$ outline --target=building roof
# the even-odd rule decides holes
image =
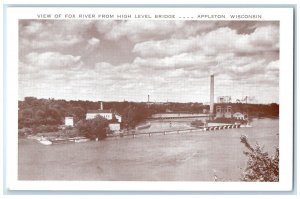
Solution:
[[[114,113],[110,110],[88,110],[87,113]]]
[[[244,114],[240,112],[236,112],[232,115],[244,115]]]
[[[119,113],[115,112],[113,112],[113,111],[109,109],[110,110],[102,110],[98,109],[100,110],[89,110],[88,109],[87,114],[92,113],[113,113],[113,114],[121,116]]]

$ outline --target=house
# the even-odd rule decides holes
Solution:
[[[120,129],[120,123],[109,123],[109,129],[114,132],[119,131],[120,131],[121,127]]]
[[[74,125],[74,121],[73,117],[65,117],[65,126],[69,126],[73,127]]]

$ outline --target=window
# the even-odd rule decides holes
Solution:
[[[232,110],[231,106],[227,106],[227,108],[226,112],[231,112],[231,108]]]

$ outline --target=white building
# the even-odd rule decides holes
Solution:
[[[239,113],[241,112],[237,112],[233,114],[233,118],[240,120],[244,120],[248,117],[247,116],[246,114]]]
[[[74,121],[73,117],[65,117],[65,126],[69,126],[73,127],[74,125]]]
[[[100,116],[108,120],[112,120],[113,118],[114,115],[115,117],[120,124],[122,122],[122,118],[121,115],[115,112],[113,112],[110,110],[89,110],[86,115],[86,119],[88,120],[89,119],[93,119],[97,116]]]
[[[111,123],[110,122],[109,127],[110,130],[115,132],[116,131],[120,131],[121,127],[120,129],[120,123]]]

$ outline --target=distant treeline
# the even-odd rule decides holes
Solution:
[[[19,128],[27,127],[31,128],[43,125],[60,125],[64,123],[64,118],[67,116],[72,116],[76,122],[80,120],[84,120],[88,110],[96,110],[100,108],[100,102],[85,101],[79,100],[76,101],[72,100],[71,101],[50,99],[38,99],[34,97],[25,97],[24,101],[19,101],[18,124]],[[125,101],[123,102],[103,102],[104,108],[117,112],[122,115],[122,127],[129,128],[133,128],[139,123],[143,122],[153,114],[165,112],[177,112],[200,113],[209,110],[209,106],[201,103],[165,103],[157,104],[153,103],[148,104],[144,102],[129,102]],[[277,104],[264,105],[242,104],[232,104],[242,111],[239,112],[248,112],[250,116],[261,117],[278,117],[279,113],[279,105]]]

